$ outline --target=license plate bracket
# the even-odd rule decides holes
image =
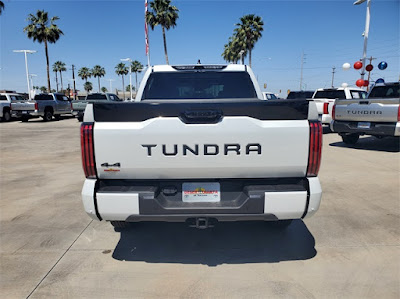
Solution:
[[[187,182],[182,184],[182,202],[220,202],[220,183],[214,182]]]

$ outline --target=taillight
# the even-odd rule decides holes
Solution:
[[[398,108],[398,113],[397,120],[400,121],[400,104]]]
[[[307,172],[307,177],[314,177],[318,175],[321,160],[322,140],[322,126],[321,122],[317,121],[310,121],[309,124],[310,128],[309,143],[309,152]]]
[[[73,109],[73,105],[71,101],[70,104],[71,112]]]
[[[323,114],[329,114],[328,108],[329,104],[330,103],[324,103],[323,108]]]
[[[332,119],[335,120],[335,110],[336,106],[334,103],[332,110]]]
[[[38,107],[38,103],[36,101],[35,106],[35,110],[39,110]]]
[[[82,123],[81,128],[81,146],[82,162],[83,168],[86,178],[97,178],[96,166],[95,162],[94,147],[93,133],[94,123]]]

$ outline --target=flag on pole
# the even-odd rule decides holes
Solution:
[[[148,2],[149,1],[145,0],[145,40],[146,56],[150,55],[149,54],[149,48],[148,31],[148,26],[146,18],[148,9]]]

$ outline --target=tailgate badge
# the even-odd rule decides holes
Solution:
[[[121,170],[116,168],[117,167],[119,168],[120,167],[120,163],[118,162],[119,163],[110,164],[106,163],[102,163],[101,166],[101,167],[105,167],[104,172],[118,172]]]

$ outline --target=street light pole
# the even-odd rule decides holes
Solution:
[[[131,101],[133,100],[132,85],[132,60],[129,58],[124,58],[126,59],[121,59],[121,61],[128,61],[129,63],[129,68],[130,84],[130,97]]]
[[[30,54],[37,52],[38,51],[32,50],[13,50],[13,52],[17,53],[21,53],[23,52],[25,56],[26,75],[27,80],[28,92],[28,96],[30,100],[31,98],[31,91],[29,79],[29,74],[27,58],[27,53],[31,53]]]
[[[363,2],[367,1],[366,21],[365,25],[364,36],[364,40],[363,53],[362,62],[361,79],[364,80],[365,70],[366,65],[367,47],[368,37],[369,33],[370,21],[370,4],[371,0],[358,0],[352,4],[357,5],[364,3]]]
[[[116,81],[113,79],[107,79],[105,80],[109,81],[110,87],[110,92],[114,92],[112,90],[112,81]]]

